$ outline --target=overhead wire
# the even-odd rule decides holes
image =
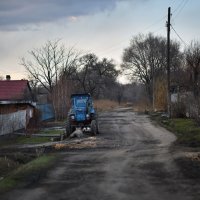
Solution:
[[[145,31],[156,25],[165,19],[166,19],[167,15],[164,16],[160,19],[153,23],[149,26],[142,31]]]
[[[109,52],[109,53],[119,49],[120,48],[114,48],[120,45],[126,41],[128,40],[126,39],[122,40],[122,41],[115,44],[109,47],[99,54],[101,55],[105,53]],[[143,29],[144,30],[140,32],[142,32],[147,30],[156,25],[162,21],[168,16],[166,15],[164,16],[158,20],[155,21],[155,22]],[[159,32],[158,31],[160,30],[162,30],[160,29],[164,27],[159,27],[161,28],[157,29],[151,33]]]
[[[188,1],[186,0],[182,0],[179,4],[174,10],[172,13],[173,15],[175,13],[181,8],[185,1]]]
[[[120,45],[126,41],[128,40],[126,39],[125,39],[121,41],[113,45],[112,45],[101,52],[100,51],[100,55],[101,55],[105,53],[109,53],[119,49],[120,48],[119,45]],[[153,23],[148,26],[141,31],[142,32],[143,32],[150,29],[152,27],[158,24],[167,18],[167,15],[164,15],[164,16],[157,20]],[[176,8],[173,13],[174,13],[180,9],[183,5],[185,1],[185,0],[182,0],[181,2]],[[151,32],[154,33],[155,33],[159,31],[165,27],[163,26],[159,28],[154,31]],[[177,0],[173,0],[175,1],[171,4],[174,5],[176,1]],[[186,0],[187,1],[189,0]]]
[[[173,20],[178,17],[178,16],[182,11],[186,5],[189,1],[190,0],[182,0],[180,4],[178,6],[174,11],[173,13],[172,11],[173,14],[176,13],[175,17],[173,17]],[[170,25],[172,29],[181,42],[186,46],[188,46],[188,45],[182,38],[175,29],[172,25],[173,24]]]
[[[119,46],[126,41],[128,40],[126,39],[124,39],[117,43],[105,49],[101,52],[100,51],[100,55],[102,55],[106,53],[111,53],[109,52],[117,51],[120,47]],[[189,1],[190,0],[182,0],[175,9],[172,13],[173,14],[177,13],[176,14],[174,18],[176,18],[181,12],[186,5]],[[166,19],[167,15],[164,16],[157,20],[156,21],[145,28],[144,28],[142,32],[146,31],[147,30],[161,22]],[[151,32],[154,33],[155,33],[159,31],[163,28],[165,27],[163,26],[159,28],[154,31]],[[175,1],[171,4],[175,4],[176,1],[174,0]]]
[[[181,41],[185,46],[189,46],[188,45],[177,32],[171,24],[171,27],[174,32]]]
[[[178,10],[175,16],[174,19],[178,17],[178,16],[182,11],[186,5],[189,1],[190,0],[186,0],[183,4],[181,8],[180,7],[179,12]]]
[[[173,1],[171,5],[172,6],[175,4],[176,0],[173,0]]]

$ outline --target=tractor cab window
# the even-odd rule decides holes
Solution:
[[[75,103],[76,105],[76,107],[85,107],[87,102],[87,99],[85,98],[79,98],[81,99],[76,99]]]

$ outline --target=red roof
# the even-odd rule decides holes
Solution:
[[[0,101],[5,100],[23,100],[25,92],[27,89],[28,88],[29,90],[29,85],[27,80],[1,80],[0,83]]]

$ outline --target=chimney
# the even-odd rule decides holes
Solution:
[[[11,79],[10,75],[6,75],[6,80],[10,80]]]

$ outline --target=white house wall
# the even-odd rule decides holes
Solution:
[[[0,135],[9,134],[7,133],[12,133],[14,131],[21,129],[26,128],[26,110],[23,110],[8,114],[4,114],[0,115]]]

